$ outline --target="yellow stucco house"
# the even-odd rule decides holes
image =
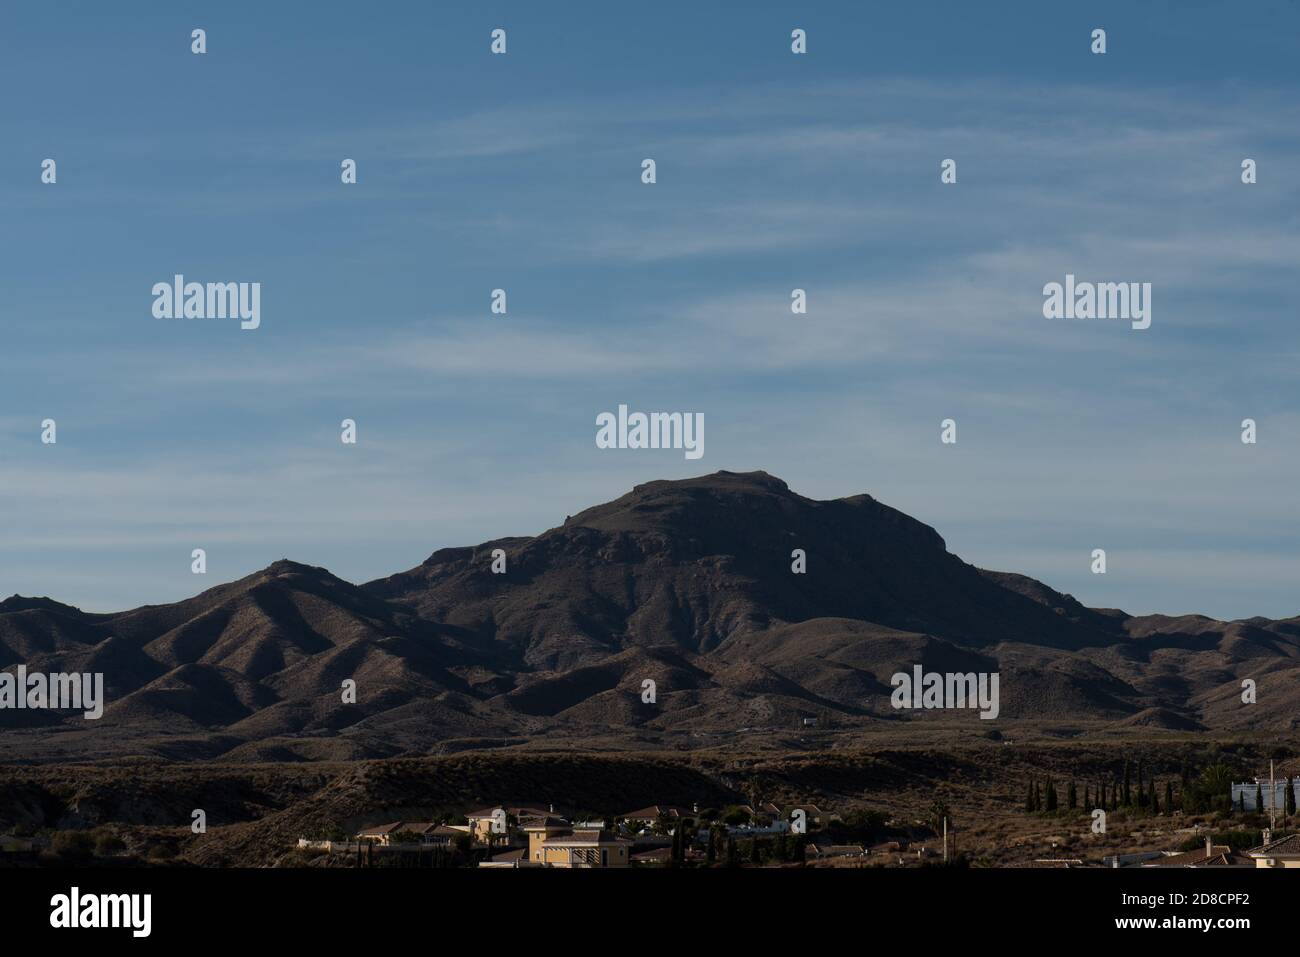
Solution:
[[[546,816],[555,812],[554,805],[542,806],[534,803],[533,805],[497,805],[470,812],[467,817],[471,833],[476,842],[487,843],[494,835],[497,840],[510,832],[510,819],[521,820],[527,817]]]
[[[520,827],[528,836],[527,860],[530,865],[567,868],[628,867],[632,842],[601,829],[572,829],[561,819],[547,815],[521,821]]]

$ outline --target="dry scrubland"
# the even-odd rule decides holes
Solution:
[[[842,814],[857,810],[877,811],[915,839],[922,838],[937,802],[946,806],[954,824],[957,847],[975,866],[1013,866],[1046,857],[1097,857],[1109,853],[1175,848],[1187,839],[1172,832],[1209,817],[1140,815],[1112,811],[1107,836],[1093,836],[1086,813],[1027,814],[1023,806],[1028,781],[1054,779],[1064,805],[1066,783],[1072,776],[1080,787],[1119,780],[1125,759],[1141,760],[1158,781],[1173,780],[1177,791],[1182,771],[1220,762],[1245,774],[1281,754],[1278,774],[1300,774],[1300,761],[1274,743],[1204,740],[1199,737],[1158,743],[1098,742],[981,743],[737,757],[715,752],[622,755],[535,751],[479,752],[443,757],[336,763],[252,764],[166,764],[138,762],[76,766],[6,766],[0,769],[0,828],[29,832],[52,828],[90,830],[97,838],[118,837],[121,853],[153,862],[207,866],[299,866],[310,862],[290,849],[298,837],[399,819],[427,819],[501,801],[545,801],[591,814],[608,815],[653,803],[720,807],[753,799],[812,802]],[[194,836],[187,825],[194,807],[207,811],[209,833]]]

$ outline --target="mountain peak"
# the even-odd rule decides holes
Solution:
[[[264,569],[262,573],[277,576],[289,574],[301,574],[316,577],[326,576],[333,577],[332,573],[323,567],[310,565],[287,559],[281,559],[273,562]]]
[[[48,597],[26,597],[16,594],[0,602],[0,613],[10,613],[34,610],[41,610],[77,614],[81,614],[80,609],[54,600]]]
[[[784,481],[763,471],[741,473],[720,471],[706,475],[678,480],[658,480],[637,485],[629,492],[613,500],[587,509],[564,521],[565,528],[585,527],[611,531],[649,531],[682,530],[721,519],[726,515],[748,514],[752,519],[759,514],[815,503],[792,492]]]
[[[713,473],[686,479],[674,480],[658,480],[638,485],[633,488],[632,494],[665,487],[682,486],[709,486],[739,488],[751,486],[756,490],[761,490],[789,493],[789,486],[785,481],[762,470],[746,472],[736,472],[725,470],[720,470]]]

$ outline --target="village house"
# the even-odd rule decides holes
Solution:
[[[541,844],[542,863],[547,866],[565,868],[626,867],[629,863],[629,855],[633,842],[604,830],[576,830],[569,834],[547,837]]]
[[[469,835],[470,831],[469,826],[438,824],[419,832],[423,839],[423,843],[438,846],[451,847],[459,837]]]
[[[624,867],[630,864],[630,852],[633,842],[600,828],[573,828],[563,819],[547,813],[520,820],[520,828],[528,837],[527,847],[493,856],[490,861],[480,863],[479,867],[531,867],[576,868]]]
[[[503,833],[508,833],[511,828],[511,819],[518,821],[528,817],[546,816],[555,814],[555,805],[527,804],[525,805],[497,805],[470,812],[467,816],[471,833],[475,841],[480,843],[499,842]],[[493,831],[493,822],[504,819],[507,828],[505,832]]]
[[[698,805],[693,809],[671,805],[653,805],[629,812],[617,816],[617,819],[635,825],[652,826],[662,819],[674,821],[684,818],[690,818],[698,814]]]
[[[394,838],[399,835],[418,835],[420,844],[448,847],[460,836],[470,834],[470,827],[449,825],[431,822],[395,822],[365,829],[357,833],[356,840],[360,843],[368,842],[382,846],[390,846],[395,843]]]
[[[390,843],[392,835],[401,830],[403,822],[395,822],[363,829],[356,834],[356,840],[360,843],[373,843],[386,846]]]
[[[1207,834],[1205,846],[1192,851],[1166,855],[1141,863],[1141,867],[1183,868],[1220,867],[1241,867],[1250,865],[1249,860],[1234,853],[1228,845],[1214,845],[1211,837]]]
[[[527,836],[526,860],[536,864],[544,863],[543,845],[549,838],[561,836],[572,831],[566,820],[549,814],[525,818],[520,821],[520,828]]]
[[[1246,858],[1252,860],[1256,868],[1300,868],[1300,834],[1296,834],[1276,840],[1270,840],[1270,831],[1264,830],[1262,844],[1245,852]]]
[[[793,812],[797,810],[803,811],[808,825],[821,825],[826,815],[817,805],[805,805],[801,804],[781,805],[769,802],[760,806],[759,812],[770,817],[774,820],[790,821]]]
[[[631,855],[631,862],[635,865],[658,865],[665,866],[673,860],[673,850],[671,846],[663,846],[636,853]]]

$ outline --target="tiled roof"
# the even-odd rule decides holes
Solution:
[[[527,830],[550,828],[560,828],[568,826],[568,822],[563,818],[551,815],[543,815],[520,818],[519,825],[522,829]]]
[[[688,809],[680,806],[658,805],[653,805],[620,815],[618,816],[625,819],[650,820],[657,820],[662,814],[671,817],[679,817],[693,813]]]
[[[396,832],[402,829],[402,822],[395,822],[361,830],[357,833],[362,836],[381,836]]]
[[[1205,848],[1198,848],[1192,851],[1163,857],[1149,862],[1143,866],[1156,867],[1223,866],[1236,862],[1230,860],[1232,853],[1230,847],[1226,845],[1214,845],[1208,854]]]
[[[547,838],[543,843],[548,846],[594,846],[598,844],[624,844],[631,845],[633,842],[616,836],[610,832],[602,830],[581,830],[565,835],[559,835]]]
[[[550,805],[544,804],[506,805],[502,803],[474,811],[469,812],[466,816],[471,820],[476,819],[490,818],[494,812],[500,809],[518,818],[528,816],[544,816],[552,813]]]
[[[1248,850],[1245,853],[1253,857],[1257,856],[1262,857],[1285,856],[1300,855],[1300,832],[1270,842]]]

